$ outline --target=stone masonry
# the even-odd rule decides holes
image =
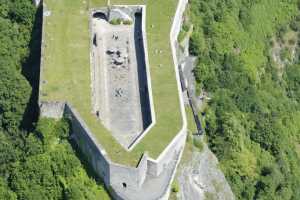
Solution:
[[[170,143],[158,157],[157,159],[150,158],[145,151],[140,161],[136,167],[121,165],[110,160],[105,150],[96,139],[76,110],[67,102],[39,102],[40,108],[40,113],[42,117],[60,118],[64,116],[70,119],[73,133],[73,137],[81,150],[86,156],[89,162],[97,174],[102,177],[106,186],[111,189],[110,192],[114,199],[124,199],[132,200],[141,199],[145,200],[168,199],[171,183],[174,177],[175,171],[182,154],[185,143],[187,131],[186,122],[186,117],[183,102],[178,69],[178,65],[175,47],[176,39],[180,29],[183,13],[188,2],[188,0],[179,0],[170,35],[170,39],[172,50],[177,83],[180,100],[180,107],[183,120],[183,125],[181,130],[173,139]]]

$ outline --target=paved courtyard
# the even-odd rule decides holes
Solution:
[[[92,37],[92,55],[94,72],[92,78],[94,91],[93,92],[93,111],[106,127],[110,131],[120,144],[126,148],[141,134],[149,123],[149,120],[145,115],[150,114],[145,111],[145,100],[148,96],[144,96],[148,90],[147,85],[147,77],[143,77],[142,74],[145,74],[145,62],[141,62],[142,57],[136,54],[143,50],[143,46],[140,46],[142,39],[142,33],[135,27],[139,24],[134,23],[129,25],[113,25],[103,18],[97,17],[92,19],[92,28],[93,32]],[[145,124],[145,119],[147,119],[148,123]]]

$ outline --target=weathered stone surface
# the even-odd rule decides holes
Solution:
[[[114,8],[110,10],[109,15],[109,21],[120,19],[122,21],[132,21],[132,18],[127,14],[123,11],[117,8]]]
[[[124,25],[116,26],[109,23],[103,8],[98,10],[93,10],[91,14],[91,57],[92,97],[93,111],[98,118],[101,119],[101,123],[108,129],[113,136],[124,148],[128,149],[132,146],[145,134],[148,127],[155,123],[153,111],[152,97],[149,67],[146,56],[146,40],[142,39],[146,37],[145,31],[145,10],[143,6],[126,6],[118,7],[111,8],[111,14],[114,10],[121,11],[125,14],[132,16],[135,22],[131,25]]]
[[[226,180],[224,175],[219,167],[219,163],[217,159],[213,153],[209,149],[205,143],[203,150],[201,152],[193,151],[190,161],[179,168],[179,175],[177,179],[180,188],[178,196],[178,199],[183,200],[198,200],[207,199],[230,200],[234,200],[235,198],[227,181]]]
[[[62,118],[64,110],[65,104],[65,102],[41,102],[40,105],[40,113],[41,117],[53,118],[58,119]]]

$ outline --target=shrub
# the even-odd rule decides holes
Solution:
[[[132,20],[124,20],[123,23],[125,25],[131,25],[133,23]]]
[[[179,186],[177,182],[175,180],[172,185],[172,190],[171,188],[172,192],[176,193],[179,192]]]
[[[300,22],[295,19],[295,20],[292,21],[289,26],[290,26],[290,28],[294,31],[299,31],[300,29]]]
[[[289,39],[288,42],[289,45],[295,45],[296,42],[295,39]]]
[[[289,60],[291,59],[291,56],[288,48],[285,48],[281,50],[280,53],[280,57],[282,61]]]
[[[203,143],[201,139],[196,137],[193,137],[193,143],[196,148],[201,151],[203,150]]]
[[[183,30],[186,32],[188,32],[190,28],[190,25],[185,22],[184,24],[183,22],[182,29]]]
[[[121,19],[117,18],[119,19],[114,19],[110,20],[110,24],[115,25],[120,25],[121,23]]]
[[[179,33],[178,36],[177,40],[178,40],[179,43],[181,43],[184,39],[186,35],[186,31],[182,29]]]

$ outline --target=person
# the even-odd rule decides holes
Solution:
[[[96,47],[97,45],[97,34],[94,34],[93,41],[93,43]]]

